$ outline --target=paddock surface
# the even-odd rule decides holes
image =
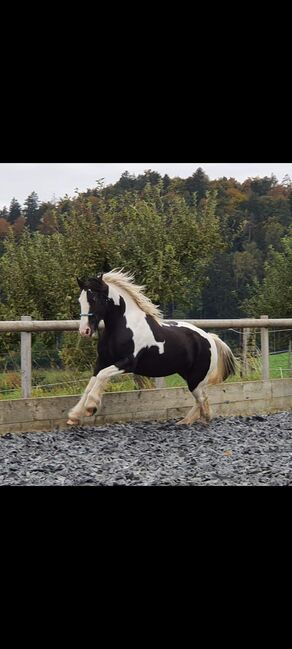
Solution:
[[[286,411],[275,414],[250,416],[217,417],[207,426],[197,422],[190,426],[176,424],[173,420],[165,422],[158,421],[107,425],[102,427],[77,427],[49,432],[30,432],[21,434],[9,433],[0,437],[0,485],[54,486],[123,485],[274,485],[292,485],[292,411]]]

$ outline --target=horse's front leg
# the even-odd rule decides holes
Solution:
[[[94,370],[94,375],[90,378],[89,382],[86,387],[84,392],[78,403],[68,412],[68,419],[67,424],[71,425],[75,425],[79,424],[81,417],[85,415],[85,404],[89,394],[94,385],[96,381],[96,377],[98,373],[102,368],[103,366],[97,358],[96,364]]]
[[[113,365],[107,367],[100,370],[96,377],[95,382],[92,386],[86,400],[85,405],[85,416],[92,416],[99,406],[100,406],[102,397],[103,389],[106,382],[115,375],[127,372],[133,372],[134,364],[133,359],[125,358]]]
[[[96,376],[92,376],[81,398],[77,404],[68,412],[68,417],[67,424],[71,425],[75,425],[79,424],[80,419],[84,414],[84,406],[90,391],[94,385],[96,380]]]

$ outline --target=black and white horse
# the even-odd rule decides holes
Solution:
[[[82,416],[92,416],[100,405],[104,385],[111,377],[125,372],[129,372],[148,377],[162,377],[176,373],[180,374],[186,381],[189,389],[195,398],[196,403],[180,423],[190,424],[199,417],[206,421],[210,421],[210,411],[205,389],[207,385],[221,382],[235,372],[235,359],[229,347],[215,334],[210,334],[191,324],[181,321],[164,322],[160,311],[143,292],[144,288],[135,284],[132,276],[122,271],[111,271],[83,281],[77,279],[81,290],[79,299],[81,310],[79,331],[82,336],[89,337],[95,332],[103,320],[104,326],[98,344],[98,352],[93,374],[79,402],[69,413],[68,424],[76,425]]]

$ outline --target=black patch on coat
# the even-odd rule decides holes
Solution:
[[[163,327],[151,316],[147,315],[146,318],[148,324],[152,331],[154,337],[157,342],[164,342],[164,353],[160,354],[157,347],[141,350],[137,356],[137,362],[136,373],[147,376],[165,376],[178,373],[187,381],[189,389],[193,391],[198,384],[204,379],[210,367],[211,357],[211,344],[207,339],[197,332],[188,327],[178,326],[177,324]]]

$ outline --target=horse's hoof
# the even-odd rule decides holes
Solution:
[[[190,420],[189,422],[186,418],[184,418],[180,420],[175,422],[177,424],[175,425],[186,424],[190,424]]]
[[[74,419],[70,418],[67,420],[67,424],[70,425],[78,425],[80,421],[79,419]]]
[[[96,407],[90,407],[92,408],[87,408],[85,412],[85,416],[89,417],[94,415],[96,413],[97,409]]]

